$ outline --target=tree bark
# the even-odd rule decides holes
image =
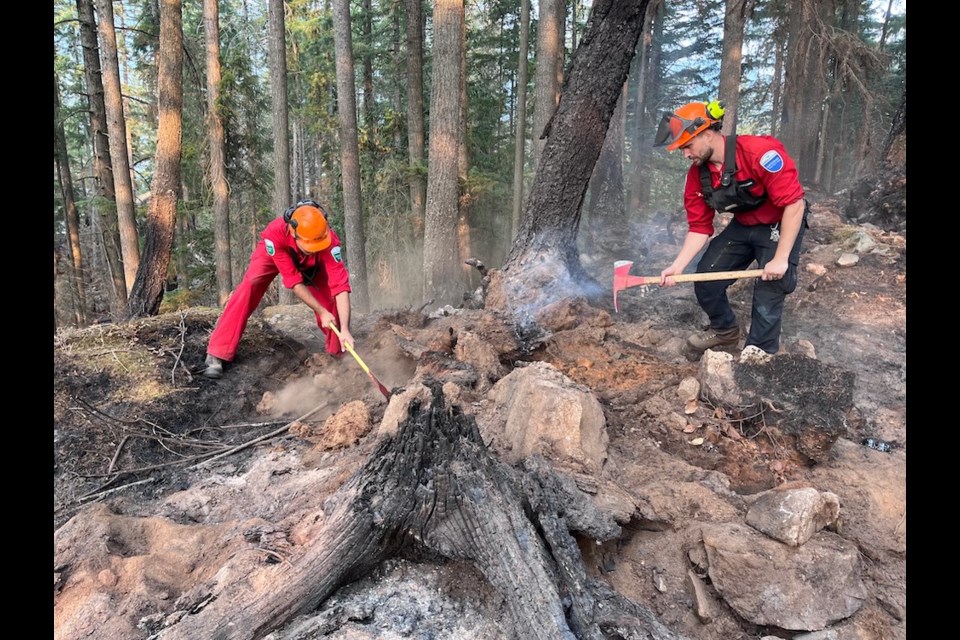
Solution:
[[[160,0],[160,33],[158,55],[158,101],[159,115],[154,176],[151,187],[151,196],[146,228],[144,252],[128,302],[127,318],[131,318],[157,314],[163,298],[172,251],[181,179],[180,171],[183,98],[183,54],[182,9],[180,0]]]
[[[392,436],[385,436],[365,464],[326,501],[324,522],[290,561],[255,569],[224,584],[195,594],[209,604],[193,615],[188,613],[160,636],[164,640],[191,640],[198,638],[241,640],[261,638],[299,615],[311,612],[340,586],[363,575],[403,550],[428,551],[451,560],[471,562],[496,590],[505,595],[507,625],[523,640],[598,640],[611,637],[677,640],[647,609],[616,594],[607,584],[587,577],[579,549],[564,512],[597,512],[584,494],[570,492],[543,460],[529,460],[522,476],[488,452],[473,417],[445,404],[440,383],[427,379],[428,389],[409,404],[408,415]]]
[[[653,118],[654,110],[648,99],[658,94],[658,79],[660,60],[660,48],[662,41],[662,16],[663,0],[651,0],[647,6],[640,46],[640,59],[637,65],[636,96],[634,110],[634,121],[631,136],[629,189],[627,199],[629,211],[644,221],[650,207],[651,178],[648,169],[652,151],[652,136],[656,126]]]
[[[476,271],[464,261],[473,257],[473,249],[471,241],[471,227],[470,218],[472,197],[469,180],[470,167],[468,149],[468,103],[467,80],[467,54],[466,19],[460,23],[460,86],[459,119],[457,130],[458,168],[458,183],[459,187],[457,237],[461,275],[464,286],[471,292],[479,283],[475,278]]]
[[[424,166],[425,146],[423,91],[423,23],[422,0],[406,0],[407,25],[406,30],[407,54],[407,121],[411,208],[414,236],[422,237],[425,214],[426,184]],[[420,284],[422,288],[422,278]]]
[[[815,2],[811,0],[800,0],[791,12],[786,63],[786,79],[783,98],[784,112],[781,140],[796,162],[801,182],[812,185],[814,181],[822,103],[827,93],[826,80],[822,65],[822,50],[825,46],[822,15],[832,14],[833,2]]]
[[[538,170],[548,126],[557,107],[561,88],[562,69],[557,62],[562,60],[564,45],[560,28],[563,0],[542,0],[539,4],[539,20],[537,30],[535,83],[535,104],[533,122],[534,168]]]
[[[110,305],[112,313],[118,317],[124,313],[127,300],[127,292],[120,249],[121,241],[118,226],[113,174],[111,163],[99,50],[93,4],[93,0],[76,0],[84,65],[84,73],[89,103],[94,164],[98,186],[98,196],[110,203],[107,207],[103,202],[94,207],[98,213],[103,254],[109,272],[104,279],[110,282]]]
[[[599,293],[603,290],[585,271],[579,260],[576,241],[584,196],[630,66],[642,28],[648,0],[601,0],[594,3],[584,36],[572,62],[534,181],[520,231],[501,271],[502,280],[488,291],[486,306],[519,312],[580,290]]]
[[[289,129],[284,5],[282,0],[268,0],[269,40],[268,54],[270,71],[270,83],[274,153],[274,172],[273,209],[276,216],[283,213],[291,204],[290,163]],[[279,300],[281,304],[292,304],[296,299],[292,291],[280,285],[278,279],[275,284],[279,291]]]
[[[744,28],[747,17],[752,11],[755,0],[726,0],[718,98],[724,102],[725,114],[722,133],[728,135],[734,130],[738,112],[744,32]]]
[[[74,192],[60,108],[60,87],[58,77],[54,70],[54,130],[55,152],[54,156],[63,200],[64,215],[67,232],[67,245],[71,258],[71,292],[75,302],[74,321],[79,326],[86,325],[86,300],[83,279],[83,263],[80,240],[79,217],[74,196]]]
[[[103,64],[102,75],[111,161],[113,174],[125,285],[129,294],[139,265],[140,253],[127,144],[126,122],[123,110],[123,102],[112,0],[97,0],[97,9],[99,16],[98,26]]]
[[[333,5],[338,119],[339,123],[342,178],[346,232],[346,261],[351,277],[351,302],[359,311],[370,311],[368,289],[361,193],[355,82],[350,10],[350,0],[334,0]]]
[[[515,145],[514,154],[512,222],[510,236],[511,243],[519,229],[524,196],[525,136],[527,90],[529,61],[528,56],[529,25],[530,19],[530,0],[521,0],[518,68]]]
[[[213,195],[214,241],[218,303],[221,307],[225,304],[233,288],[229,212],[229,191],[226,175],[225,133],[219,105],[221,76],[220,56],[219,13],[218,0],[203,0],[203,13],[206,49],[208,134],[210,149],[210,178]]]
[[[434,5],[433,23],[434,27],[432,86],[430,102],[430,139],[429,148],[426,213],[424,236],[424,282],[423,301],[432,299],[441,304],[457,304],[461,299],[463,291],[460,282],[457,236],[458,202],[458,132],[460,116],[460,29],[464,16],[464,0],[437,0]]]

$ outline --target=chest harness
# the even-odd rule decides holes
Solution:
[[[767,195],[765,191],[759,195],[754,195],[749,189],[758,183],[754,180],[749,178],[738,182],[733,179],[737,171],[736,160],[736,131],[727,136],[725,151],[724,167],[719,186],[714,188],[712,184],[712,179],[707,163],[700,164],[699,171],[702,194],[708,206],[719,212],[741,213],[755,210],[767,200]]]

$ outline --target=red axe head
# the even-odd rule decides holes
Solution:
[[[613,292],[614,307],[616,312],[619,312],[617,295],[619,291],[630,287],[653,283],[650,278],[628,275],[634,261],[620,260],[615,262],[614,267]]]

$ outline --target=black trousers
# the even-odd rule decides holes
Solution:
[[[743,270],[756,261],[761,269],[775,254],[779,239],[780,224],[745,226],[734,218],[720,234],[710,241],[697,266],[696,273]],[[797,284],[797,271],[802,240],[808,224],[809,204],[805,203],[803,221],[788,260],[788,268],[782,279],[767,281],[756,279],[754,286],[750,327],[745,346],[755,345],[768,353],[776,353],[779,349],[783,307],[786,295],[794,291]],[[695,282],[694,289],[699,305],[708,316],[713,330],[730,329],[738,324],[725,291],[735,280]]]

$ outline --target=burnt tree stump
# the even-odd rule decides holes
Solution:
[[[620,596],[606,584],[587,576],[577,544],[564,517],[564,502],[569,495],[542,465],[526,473],[514,469],[488,452],[472,415],[464,414],[458,406],[447,407],[439,382],[427,379],[432,401],[413,400],[395,435],[384,439],[363,466],[324,503],[325,519],[314,539],[297,549],[286,563],[264,565],[226,584],[211,587],[202,597],[204,605],[167,618],[172,624],[158,636],[164,640],[233,640],[261,638],[301,614],[312,612],[339,587],[365,575],[383,561],[408,547],[472,563],[505,599],[516,635],[527,640],[630,638],[649,640],[680,640],[643,607]]]

